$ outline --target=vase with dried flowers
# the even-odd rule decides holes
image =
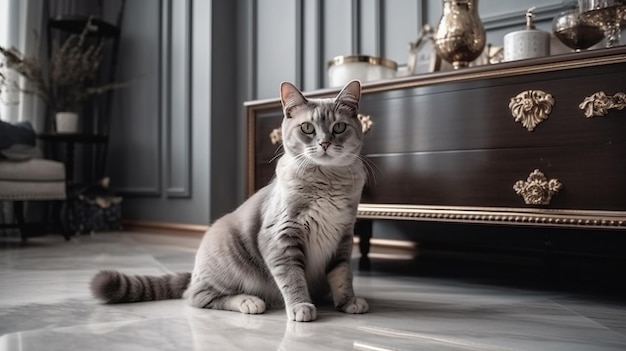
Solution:
[[[124,87],[129,83],[110,83],[98,84],[97,80],[103,55],[103,42],[92,43],[87,40],[87,36],[91,27],[91,17],[80,34],[73,34],[66,38],[61,45],[52,49],[47,71],[38,58],[26,56],[14,48],[5,48],[0,46],[0,89],[7,91],[17,91],[38,96],[47,104],[52,112],[59,118],[77,118],[85,102],[94,96],[103,94],[112,90]],[[10,74],[2,74],[6,70],[10,70],[25,78],[27,85],[20,85],[18,81],[9,79]],[[57,132],[70,132],[65,121],[58,120],[57,127]],[[69,122],[75,129],[78,122]]]

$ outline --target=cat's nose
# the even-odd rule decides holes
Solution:
[[[331,143],[326,141],[325,142],[321,142],[320,145],[324,148],[322,149],[327,150],[328,146],[329,147]]]

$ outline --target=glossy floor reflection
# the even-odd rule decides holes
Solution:
[[[508,274],[471,274],[467,264],[457,270],[449,264],[441,270],[431,269],[436,263],[373,259],[371,272],[355,274],[355,287],[358,293],[368,299],[372,311],[364,315],[348,315],[337,312],[330,306],[320,306],[318,321],[310,323],[287,322],[284,310],[273,310],[261,315],[245,315],[232,312],[194,309],[177,300],[117,305],[102,305],[93,300],[88,291],[88,281],[99,268],[118,269],[132,273],[158,274],[162,272],[191,270],[198,238],[131,233],[103,233],[68,242],[57,236],[33,238],[26,247],[0,240],[0,350],[569,350],[626,350],[626,303],[619,294],[607,296],[586,289],[546,287],[540,280],[526,279],[533,275],[532,269],[514,279]]]

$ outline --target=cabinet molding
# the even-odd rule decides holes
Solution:
[[[486,16],[481,16],[481,20],[486,31],[496,30],[504,28],[517,27],[522,28],[524,24],[524,14],[525,10],[516,10],[496,15]],[[559,13],[564,9],[562,4],[559,1],[558,3],[536,6],[533,12],[534,16],[534,22],[551,21]]]
[[[536,225],[556,227],[595,229],[626,229],[626,211],[591,211],[569,210],[534,209],[491,207],[460,207],[405,205],[384,205],[360,204],[358,208],[358,218],[369,219],[416,220],[463,223],[473,223],[511,225],[525,225],[529,226]]]

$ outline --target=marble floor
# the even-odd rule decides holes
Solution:
[[[472,264],[452,260],[409,260],[389,255],[372,258],[372,271],[355,273],[355,290],[370,302],[370,314],[348,315],[337,312],[330,306],[319,306],[317,321],[310,323],[287,322],[284,310],[272,310],[262,315],[247,315],[231,312],[195,309],[178,300],[115,305],[102,305],[89,296],[88,283],[94,272],[104,268],[144,274],[191,270],[198,237],[119,232],[82,236],[67,243],[59,236],[33,237],[25,247],[0,236],[0,350],[327,350],[626,350],[626,300],[620,292],[583,288],[575,284],[550,284],[532,265],[516,264],[506,265],[485,261]]]

